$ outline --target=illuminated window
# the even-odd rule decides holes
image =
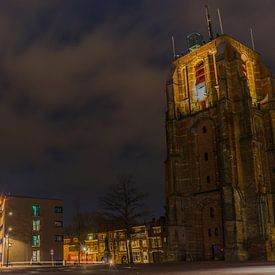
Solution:
[[[40,262],[40,250],[34,250],[32,253],[32,261],[35,262]]]
[[[132,254],[133,252],[133,261],[136,262],[140,262],[141,261],[140,252],[133,251]]]
[[[32,246],[35,247],[39,247],[40,245],[40,235],[38,235],[34,234],[32,237]]]
[[[155,237],[157,238],[152,238],[151,240],[151,244],[152,248],[158,248],[162,246],[161,238],[159,237]]]
[[[63,227],[63,221],[54,221],[55,228],[56,227]]]
[[[39,216],[40,214],[40,206],[38,205],[32,205],[33,216]]]
[[[63,235],[55,235],[55,241],[58,242],[63,242]]]
[[[33,231],[39,231],[40,229],[40,220],[34,220],[32,221],[33,227]]]
[[[247,78],[247,73],[246,62],[242,61],[242,76],[246,78]]]
[[[132,243],[132,247],[135,248],[139,247],[139,240],[133,240]]]
[[[54,212],[57,213],[63,213],[63,207],[59,206],[55,206],[54,208]]]
[[[204,64],[202,60],[201,62],[200,62],[195,66],[196,80],[196,85],[200,84],[201,83],[205,82],[205,73]]]
[[[161,228],[159,227],[153,227],[153,230],[154,234],[158,234],[161,233]]]
[[[70,239],[64,239],[64,243],[67,244],[71,243],[70,242]]]
[[[202,61],[198,63],[197,64],[195,67],[195,78],[196,78],[194,90],[194,98],[199,101],[201,102],[201,107],[205,108],[206,107],[205,103],[204,99],[205,100],[207,95],[206,92],[206,86],[205,75],[204,64]]]
[[[213,218],[214,218],[214,208],[211,207],[210,210],[210,217]]]

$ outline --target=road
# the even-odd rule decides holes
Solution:
[[[186,263],[164,264],[158,264],[126,266],[121,265],[117,266],[98,265],[94,265],[75,267],[20,267],[4,268],[0,269],[0,273],[13,274],[42,274],[46,275],[55,274],[72,274],[76,275],[89,274],[106,274],[143,275],[147,274],[151,275],[155,274],[162,275],[182,275],[180,274],[187,275],[228,275],[256,275],[269,274],[275,275],[275,263],[235,263],[213,262],[209,263],[205,262],[199,263]]]

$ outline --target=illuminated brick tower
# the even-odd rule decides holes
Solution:
[[[223,35],[203,45],[193,43],[188,54],[177,58],[173,61],[171,76],[167,83],[167,111],[166,122],[167,144],[166,177],[166,202],[169,232],[168,243],[168,260],[185,260],[217,259],[236,260],[259,259],[275,260],[275,233],[274,229],[275,185],[275,83],[269,70],[261,63],[259,54],[230,37]],[[193,34],[189,41],[199,41],[199,34]]]

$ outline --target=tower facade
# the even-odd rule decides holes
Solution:
[[[166,206],[169,232],[168,239],[168,260],[207,260],[214,259],[237,260],[260,259],[275,260],[275,233],[274,229],[275,189],[275,83],[269,70],[262,64],[259,54],[230,37],[223,35],[173,61],[171,75],[167,83],[167,103],[166,126],[167,145],[166,176]]]

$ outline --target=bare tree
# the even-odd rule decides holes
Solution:
[[[104,212],[110,220],[115,221],[117,226],[122,226],[126,231],[126,243],[128,263],[133,263],[132,251],[131,246],[131,230],[132,226],[136,224],[138,220],[146,215],[148,213],[144,209],[144,202],[145,194],[138,189],[134,181],[132,176],[122,176],[118,178],[116,183],[110,186],[105,196],[101,198],[101,202],[103,207]]]

